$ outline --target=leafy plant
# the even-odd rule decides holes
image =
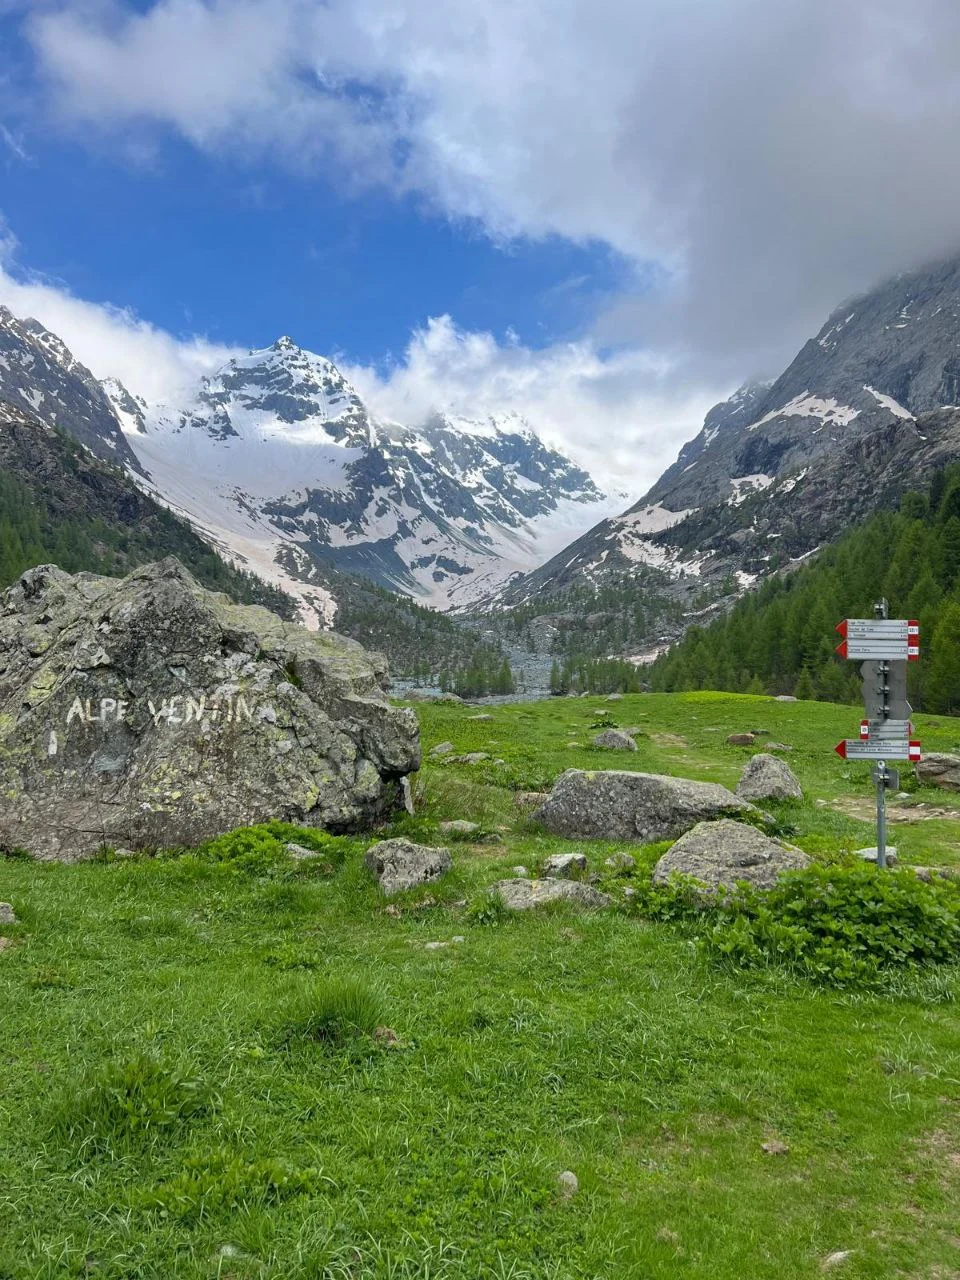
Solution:
[[[907,871],[881,873],[869,866],[815,867],[789,874],[766,894],[742,887],[718,902],[719,917],[702,937],[707,950],[740,966],[780,963],[816,979],[834,983],[869,982],[885,970],[913,964],[939,964],[958,959],[960,952],[960,887],[944,880],[925,884]]]
[[[96,1151],[153,1138],[210,1110],[216,1104],[212,1092],[202,1080],[182,1065],[166,1063],[149,1054],[141,1054],[126,1062],[111,1062],[102,1065],[90,1073],[78,1088],[64,1097],[55,1116],[55,1130],[60,1136],[79,1140]]]
[[[187,1221],[197,1221],[217,1211],[233,1211],[252,1203],[275,1204],[294,1195],[316,1192],[321,1182],[321,1175],[316,1168],[296,1168],[286,1161],[269,1158],[251,1160],[232,1152],[221,1150],[188,1158],[177,1176],[141,1197],[146,1206]]]
[[[198,855],[201,859],[225,864],[243,873],[262,876],[290,869],[290,857],[286,849],[287,843],[295,843],[324,856],[324,860],[333,868],[343,860],[344,841],[325,832],[279,821],[271,821],[266,823],[239,828],[207,842],[198,849]]]
[[[467,907],[466,916],[470,923],[478,925],[498,925],[508,916],[508,910],[500,894],[484,891],[475,897]]]

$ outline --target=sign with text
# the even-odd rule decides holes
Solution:
[[[906,660],[913,661],[919,660],[919,623],[913,620],[865,619],[846,619],[837,625],[836,631],[844,638],[836,648],[838,655],[846,659],[874,659],[888,661]]]
[[[835,752],[843,758],[851,760],[859,759],[868,760],[899,759],[917,761],[921,760],[921,745],[919,741],[902,738],[844,740],[835,747]]]

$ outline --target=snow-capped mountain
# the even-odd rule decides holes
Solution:
[[[187,517],[215,543],[250,568],[290,590],[291,581],[314,585],[313,607],[323,564],[358,575],[440,607],[467,601],[542,561],[610,506],[586,473],[542,443],[524,420],[510,413],[478,421],[438,414],[416,429],[376,419],[333,363],[282,337],[270,347],[230,360],[215,376],[204,378],[188,404],[147,404],[113,381],[104,385],[149,489]],[[332,618],[332,604],[319,609],[326,622]]]
[[[921,483],[928,469],[960,457],[960,417],[948,408],[960,404],[960,258],[892,279],[862,297],[841,305],[776,381],[749,383],[708,413],[700,433],[681,449],[678,459],[632,509],[600,523],[530,575],[508,585],[496,599],[507,605],[563,592],[574,582],[600,583],[612,573],[621,578],[643,566],[673,580],[674,594],[689,599],[733,582],[742,590],[772,571],[803,559],[847,526]]]
[[[88,369],[76,360],[61,340],[33,319],[18,320],[7,308],[0,306],[0,399],[70,434],[101,458],[132,469],[138,466],[134,455],[127,445],[107,392]]]

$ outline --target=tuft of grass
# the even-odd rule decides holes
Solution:
[[[106,1152],[138,1144],[146,1144],[213,1109],[216,1099],[203,1080],[183,1064],[170,1064],[144,1052],[125,1062],[107,1062],[91,1070],[79,1084],[68,1088],[55,1111],[54,1130],[59,1137],[77,1141],[92,1153]]]
[[[337,1045],[358,1037],[371,1036],[378,1025],[383,1023],[384,1001],[378,988],[357,975],[336,975],[319,979],[306,986],[297,997],[286,1031],[287,1039],[301,1038]]]

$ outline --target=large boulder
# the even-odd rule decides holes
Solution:
[[[929,785],[935,785],[943,789],[960,792],[960,756],[944,753],[926,753],[916,767],[916,774],[919,781]]]
[[[491,887],[490,892],[498,895],[509,910],[523,911],[560,901],[586,909],[598,909],[612,904],[612,898],[588,885],[574,880],[556,879],[530,879],[519,878],[499,881]]]
[[[569,838],[586,838],[650,842],[677,837],[700,821],[730,814],[757,813],[754,808],[721,785],[641,772],[568,770],[557,780],[550,795],[534,816],[553,834]]]
[[[0,597],[0,845],[20,846],[41,858],[71,860],[90,854],[103,844],[138,849],[191,845],[241,825],[275,818],[341,832],[361,828],[392,812],[402,801],[401,780],[420,765],[419,736],[414,712],[389,705],[384,660],[343,636],[308,631],[256,606],[241,606],[200,586],[176,559],[140,568],[124,579],[68,574],[48,565],[30,571]]]
[[[790,767],[782,760],[771,754],[761,753],[752,757],[745,767],[735,794],[748,801],[783,800],[801,800],[803,795],[801,785]]]
[[[389,896],[439,879],[452,865],[451,853],[447,848],[424,846],[403,838],[396,838],[377,843],[368,850],[365,856],[365,864],[375,877],[384,893]]]
[[[783,871],[801,869],[809,865],[810,859],[800,850],[772,840],[752,826],[727,819],[700,823],[680,838],[657,862],[653,875],[654,883],[663,884],[674,874],[690,875],[714,890],[722,886],[733,887],[738,881],[746,881],[756,888],[769,889]]]

